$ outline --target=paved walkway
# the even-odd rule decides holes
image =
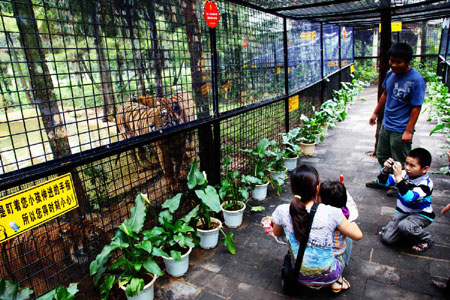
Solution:
[[[405,249],[386,247],[380,243],[377,232],[393,217],[396,199],[385,196],[383,191],[366,188],[365,182],[374,179],[379,171],[379,166],[375,158],[369,157],[366,152],[373,150],[375,128],[368,125],[368,120],[376,104],[376,88],[366,88],[360,97],[368,99],[352,106],[346,120],[330,131],[323,144],[317,146],[315,157],[301,159],[301,163],[311,164],[317,168],[323,180],[329,179],[338,180],[339,173],[344,174],[346,186],[358,205],[360,216],[357,222],[364,233],[363,240],[354,243],[351,261],[343,275],[352,283],[349,291],[337,297],[343,299],[443,299],[442,295],[429,284],[433,277],[443,279],[450,276],[450,213],[444,216],[438,215],[435,222],[429,228],[436,242],[431,249],[419,256]],[[266,236],[261,228],[260,221],[263,216],[271,214],[277,205],[290,201],[293,197],[286,185],[281,196],[277,197],[271,190],[268,197],[263,203],[267,211],[260,213],[246,213],[243,225],[238,229],[233,230],[237,247],[237,255],[229,255],[222,244],[212,250],[195,249],[192,254],[188,273],[182,278],[176,279],[165,276],[157,280],[155,299],[194,299],[198,300],[239,299],[293,299],[281,294],[280,270],[287,247],[276,243],[273,238]],[[439,148],[447,142],[442,135],[428,135],[433,125],[426,122],[426,113],[419,118],[414,139],[414,147],[425,147],[433,154],[432,172],[447,164],[446,157],[441,156],[445,151]],[[439,175],[431,175],[435,185],[433,200],[434,212],[439,212],[450,200],[450,177]],[[330,296],[325,290],[315,299],[325,299]]]

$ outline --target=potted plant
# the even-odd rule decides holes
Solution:
[[[222,224],[220,220],[211,216],[212,212],[219,213],[221,210],[221,206],[219,196],[216,189],[212,186],[208,185],[207,177],[205,172],[201,173],[197,166],[197,160],[195,159],[191,166],[188,176],[188,188],[194,191],[196,196],[194,201],[199,207],[196,225],[197,233],[200,237],[200,246],[204,249],[209,249],[213,248],[217,245],[219,237],[219,231],[224,234],[224,243],[230,253],[235,254],[236,249],[233,239],[233,232],[226,234],[221,230]]]
[[[135,205],[130,212],[130,218],[126,219],[122,224],[118,226],[118,230],[116,234],[112,239],[110,244],[105,246],[101,252],[90,265],[90,275],[93,276],[93,281],[96,286],[102,278],[100,289],[103,299],[107,299],[113,285],[118,282],[120,288],[125,290],[128,299],[139,299],[134,297],[139,295],[143,299],[153,299],[154,287],[153,287],[157,277],[163,274],[160,268],[153,258],[155,256],[164,256],[165,253],[155,246],[146,238],[142,231],[146,215],[146,207],[144,201],[149,202],[146,195],[139,193],[135,200]],[[118,258],[112,263],[110,263],[113,253],[117,254]]]
[[[157,217],[158,222],[160,226],[156,226],[149,230],[143,232],[145,239],[149,240],[155,248],[156,246],[165,252],[161,252],[165,265],[167,273],[174,277],[178,277],[182,276],[187,272],[189,264],[189,255],[198,242],[194,239],[195,229],[189,225],[190,221],[197,216],[199,210],[199,206],[197,206],[182,218],[176,219],[173,215],[179,208],[182,193],[180,193],[162,203],[162,210]]]
[[[221,205],[225,223],[226,226],[230,228],[237,228],[242,224],[244,211],[246,207],[246,202],[249,197],[248,188],[244,186],[238,171],[231,171],[230,167],[232,159],[227,156],[221,164],[225,169],[225,176],[221,180],[219,191],[219,196],[222,201]]]
[[[292,171],[297,166],[297,161],[301,154],[298,137],[301,128],[297,128],[291,129],[289,132],[280,134],[282,138],[281,143],[285,148],[283,159],[284,159],[284,165],[288,171]]]
[[[33,290],[29,288],[23,288],[16,282],[5,280],[1,278],[0,279],[0,299],[22,300],[29,299],[32,294],[33,294]]]
[[[319,127],[314,118],[309,118],[302,113],[300,120],[304,122],[300,127],[299,137],[300,141],[300,146],[303,154],[307,156],[313,156],[315,153],[316,134],[320,133]]]
[[[274,146],[268,152],[271,157],[269,161],[269,169],[271,176],[272,180],[278,182],[277,189],[277,193],[280,194],[281,192],[281,186],[285,183],[286,177],[287,169],[285,165],[285,159],[286,151],[279,147],[283,144],[279,143],[276,143],[273,141]]]
[[[241,149],[241,151],[245,152],[250,154],[249,161],[248,159],[247,164],[252,166],[253,168],[250,174],[242,177],[242,179],[245,183],[249,184],[252,190],[252,195],[253,199],[260,201],[264,200],[267,195],[267,187],[271,180],[269,169],[269,164],[268,160],[269,152],[269,147],[272,143],[268,139],[264,138],[265,139],[260,140],[254,149]],[[274,184],[278,185],[278,181],[273,181]]]
[[[325,120],[328,125],[327,127],[332,128],[336,127],[337,109],[337,103],[330,99],[326,101],[320,106],[320,110],[321,114]]]
[[[78,283],[70,283],[69,287],[66,287],[62,285],[59,285],[58,287],[42,296],[38,298],[36,299],[38,300],[53,300],[51,299],[60,300],[71,300],[75,299],[75,294],[79,291],[77,287]]]

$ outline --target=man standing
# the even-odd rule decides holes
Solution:
[[[369,120],[370,125],[376,124],[378,114],[384,110],[384,116],[378,139],[376,151],[376,156],[381,167],[390,157],[404,165],[407,154],[411,149],[414,127],[419,116],[424,99],[425,93],[425,81],[418,71],[411,67],[410,63],[412,59],[412,49],[407,43],[399,43],[392,46],[389,52],[389,65],[391,69],[387,74],[382,86],[384,90],[374,111]],[[383,188],[375,181],[366,182],[366,186],[372,188]],[[387,195],[393,197],[397,196],[397,191],[392,188],[388,190]]]

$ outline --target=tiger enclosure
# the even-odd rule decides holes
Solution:
[[[278,13],[267,2],[263,10],[259,2],[172,0],[141,1],[137,0],[0,0],[0,199],[0,219],[8,220],[6,226],[0,225],[0,277],[32,289],[36,298],[62,285],[79,282],[79,299],[91,299],[98,287],[94,287],[90,274],[90,264],[115,235],[117,227],[128,218],[138,193],[147,194],[149,210],[145,226],[151,227],[157,224],[156,212],[163,211],[162,202],[183,192],[180,208],[185,213],[195,206],[189,199],[195,193],[188,188],[191,167],[195,161],[211,186],[218,185],[225,174],[224,158],[231,158],[230,170],[244,172],[252,168],[247,162],[250,154],[241,150],[255,148],[262,139],[281,141],[281,134],[299,126],[321,109],[321,104],[333,99],[343,83],[352,83],[356,55],[363,70],[377,65],[377,26],[356,27],[351,23],[330,22],[305,19]],[[416,54],[437,68],[441,23],[411,21],[409,26],[411,33],[403,38],[415,44]],[[216,3],[221,18],[215,29],[210,28],[204,18],[205,4]],[[119,254],[112,259],[120,262]]]

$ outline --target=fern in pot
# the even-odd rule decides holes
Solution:
[[[101,252],[90,265],[90,273],[96,286],[101,280],[100,291],[103,299],[107,299],[114,284],[118,284],[120,288],[125,290],[128,299],[139,299],[134,297],[139,296],[145,299],[153,299],[153,287],[157,277],[164,274],[154,259],[154,258],[166,255],[162,250],[155,246],[147,239],[143,233],[143,228],[146,216],[146,206],[144,202],[149,203],[147,196],[139,193],[135,200],[135,205],[130,212],[130,218],[126,219],[122,224],[118,226],[118,231],[109,244],[105,246]],[[113,255],[118,258],[113,260]]]

